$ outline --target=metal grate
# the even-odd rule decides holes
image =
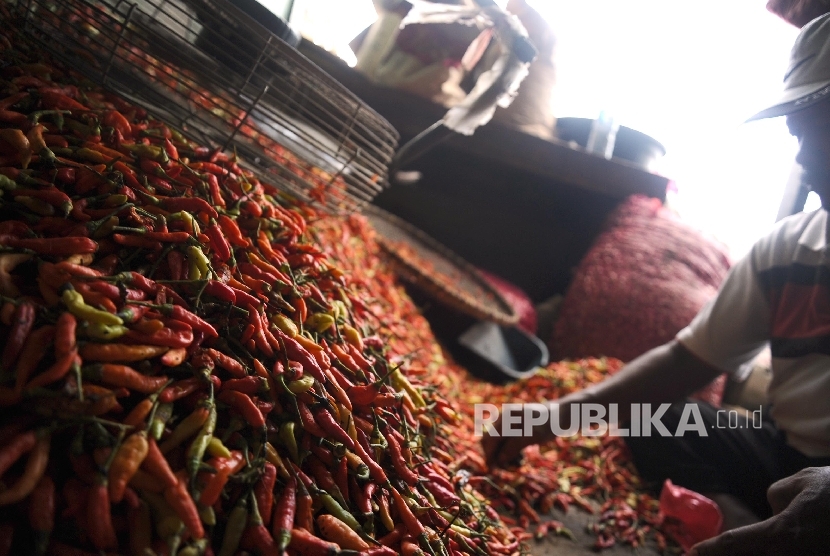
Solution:
[[[259,177],[310,202],[321,202],[333,212],[353,211],[365,205],[388,184],[388,168],[397,147],[398,134],[389,123],[322,70],[226,0],[151,0],[94,2],[83,0],[19,0],[17,7],[24,20],[24,30],[52,54],[88,78],[141,107],[199,143],[220,149],[235,149],[248,167]]]

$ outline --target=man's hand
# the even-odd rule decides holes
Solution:
[[[805,554],[830,554],[830,467],[816,467],[805,469],[772,485],[767,494],[774,516],[762,522],[729,531],[695,546],[690,554],[694,556],[740,556],[744,555],[763,556]]]

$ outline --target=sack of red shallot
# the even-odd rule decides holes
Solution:
[[[607,356],[629,361],[643,353],[672,339],[716,293],[730,266],[730,261],[725,247],[683,221],[658,200],[632,195],[610,214],[602,231],[580,263],[563,300],[550,343],[552,360],[593,356]],[[698,398],[719,406],[725,381],[721,377],[717,383],[699,394]]]

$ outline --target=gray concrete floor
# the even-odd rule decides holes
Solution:
[[[566,537],[549,534],[547,538],[540,541],[533,539],[527,542],[532,556],[577,556],[601,554],[605,556],[661,556],[660,551],[654,546],[650,546],[633,548],[629,546],[616,546],[600,551],[592,549],[596,538],[593,534],[586,531],[586,527],[595,521],[597,517],[588,513],[581,509],[571,507],[567,514],[556,508],[547,518],[561,521],[573,533],[575,541]],[[669,548],[662,556],[676,555],[680,553],[678,547],[673,550]]]

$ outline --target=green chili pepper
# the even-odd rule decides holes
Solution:
[[[13,190],[17,187],[17,183],[13,180],[4,174],[0,174],[0,189],[7,190]]]
[[[79,318],[93,323],[97,323],[105,325],[118,326],[123,325],[123,320],[116,315],[107,311],[100,310],[86,304],[81,294],[75,290],[67,289],[62,293],[62,300],[72,314]]]
[[[320,489],[316,489],[311,493],[320,500],[325,508],[335,517],[341,520],[358,534],[363,533],[362,527],[356,518],[339,504],[335,498],[326,492]]]
[[[98,322],[90,322],[85,328],[86,334],[90,337],[96,339],[108,341],[113,340],[127,333],[129,331],[126,327],[118,325],[109,325]]]
[[[314,384],[314,379],[311,375],[307,375],[297,380],[290,381],[287,385],[288,390],[292,393],[298,395],[306,392],[312,388]]]
[[[248,510],[245,502],[247,497],[241,496],[239,500],[230,513],[228,517],[222,544],[217,556],[232,556],[236,553],[243,534],[247,526],[248,518]]]
[[[314,330],[319,333],[323,333],[328,329],[335,324],[335,317],[326,313],[313,313],[307,318],[305,323],[307,327]]]
[[[187,253],[190,264],[190,269],[188,278],[191,280],[195,280],[210,279],[210,265],[209,261],[201,249],[191,244],[187,249]]]
[[[208,418],[203,424],[197,436],[190,445],[187,457],[187,467],[191,477],[194,478],[199,469],[206,450],[212,438],[215,431],[217,416],[216,406],[212,395],[206,403],[208,410]]]
[[[280,426],[279,433],[280,439],[289,451],[289,455],[294,463],[299,465],[300,462],[299,451],[294,431],[295,427],[295,422],[291,421],[287,421]]]
[[[162,147],[155,145],[148,145],[141,143],[133,145],[121,145],[128,149],[132,154],[142,158],[150,159],[163,164],[169,163],[169,157]]]
[[[65,122],[64,115],[68,115],[72,111],[64,110],[40,110],[30,114],[29,117],[32,122],[32,126],[37,125],[42,117],[49,115],[50,116],[54,116],[54,120],[53,120],[59,131],[62,131]]]
[[[156,441],[159,441],[164,431],[167,422],[173,414],[173,403],[160,403],[156,408],[152,421],[149,426],[149,435],[153,437]]]

